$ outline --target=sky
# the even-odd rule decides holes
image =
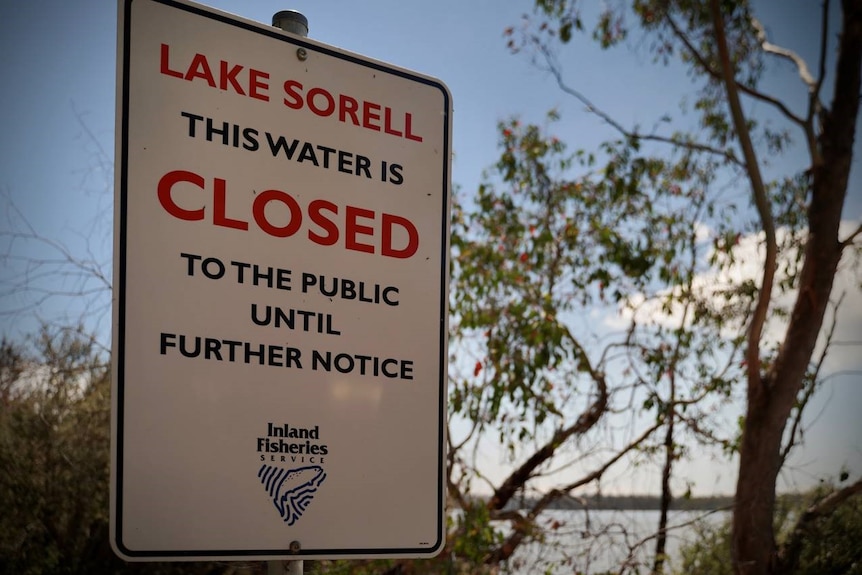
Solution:
[[[117,3],[107,0],[0,0],[0,108],[3,120],[0,135],[0,192],[5,196],[0,227],[20,229],[24,217],[37,235],[67,247],[72,254],[107,266],[111,261],[110,218],[112,201],[116,78]],[[308,18],[310,38],[438,78],[448,86],[454,101],[453,183],[468,197],[498,157],[496,123],[517,114],[525,121],[541,122],[549,108],[560,110],[559,136],[574,148],[590,148],[617,134],[557,88],[554,78],[531,63],[529,56],[508,52],[503,30],[518,25],[532,3],[512,0],[446,0],[422,3],[399,0],[292,0],[291,4],[270,0],[211,0],[210,6],[267,24],[274,13],[295,8]],[[673,113],[691,83],[678,68],[653,66],[641,40],[632,37],[622,49],[603,52],[587,37],[576,37],[560,56],[567,80],[622,123],[649,125],[665,112]],[[802,471],[788,482],[814,483],[825,474],[835,475],[843,465],[862,474],[862,420],[857,415],[862,403],[862,366],[858,359],[862,313],[857,292],[851,299],[840,345],[830,359],[832,373],[825,392],[811,410],[819,422],[807,437],[806,449],[792,463]],[[762,17],[775,44],[786,43],[812,62],[817,39],[811,32],[811,0],[762,3]],[[704,494],[733,491],[733,473],[709,461],[697,461],[686,471],[704,486]],[[767,80],[799,110],[806,97],[791,67],[782,63]],[[0,332],[16,337],[33,329],[33,315],[0,315]],[[862,221],[862,196],[857,166],[845,212],[845,221]],[[51,319],[65,313],[68,300],[49,300],[36,311],[36,318]],[[34,257],[56,254],[50,246],[18,241],[13,252]],[[3,304],[4,311],[27,302],[15,295]],[[753,105],[749,112],[769,116],[763,106]],[[104,296],[94,309],[106,311]],[[8,258],[0,273],[11,274]],[[109,329],[108,315],[97,327]],[[782,162],[803,156],[792,152]]]

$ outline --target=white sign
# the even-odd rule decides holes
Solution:
[[[117,553],[128,560],[431,557],[443,547],[451,95],[437,80],[195,4],[176,0],[120,0],[117,153],[111,540]]]

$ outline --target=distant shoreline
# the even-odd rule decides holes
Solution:
[[[551,505],[548,509],[575,510],[583,509],[594,510],[636,510],[657,511],[661,509],[661,497],[640,495],[616,496],[603,495],[578,498],[562,497]],[[671,502],[670,509],[677,511],[708,511],[732,508],[733,502],[733,496],[711,496],[707,497],[674,498]],[[514,507],[529,507],[529,499],[523,502],[518,501]]]
[[[661,507],[661,500],[659,496],[643,495],[626,495],[620,496],[598,495],[583,497],[561,497],[546,508],[554,510],[594,510],[659,511]],[[702,497],[679,497],[672,500],[670,509],[674,511],[711,511],[730,510],[733,505],[733,496],[729,495]],[[536,502],[537,498],[515,498],[506,506],[506,510],[529,509]],[[787,494],[780,497],[789,498],[802,498],[803,494]]]

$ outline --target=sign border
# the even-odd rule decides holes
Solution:
[[[169,559],[187,561],[197,559],[259,558],[332,559],[362,558],[433,557],[442,550],[445,539],[445,463],[448,339],[449,227],[449,214],[451,166],[450,155],[452,116],[451,96],[447,87],[441,81],[402,68],[285,33],[278,29],[209,7],[180,0],[137,0],[158,3],[332,57],[439,89],[443,93],[444,113],[442,167],[442,223],[439,332],[439,382],[438,429],[437,540],[430,546],[402,548],[351,548],[337,549],[305,548],[293,553],[289,548],[265,549],[186,550],[131,550],[123,544],[123,484],[124,408],[126,309],[128,165],[129,157],[129,118],[132,5],[136,0],[118,0],[122,23],[118,28],[118,71],[117,136],[115,155],[121,162],[115,185],[117,204],[115,208],[115,259],[114,283],[117,288],[115,303],[113,365],[111,499],[111,544],[118,553],[129,559],[146,560]]]

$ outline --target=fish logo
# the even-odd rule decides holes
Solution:
[[[326,478],[326,474],[321,466],[309,466],[293,469],[284,469],[279,467],[263,464],[258,472],[258,476],[272,500],[283,521],[289,525],[293,525],[302,515],[308,507],[320,486]]]

